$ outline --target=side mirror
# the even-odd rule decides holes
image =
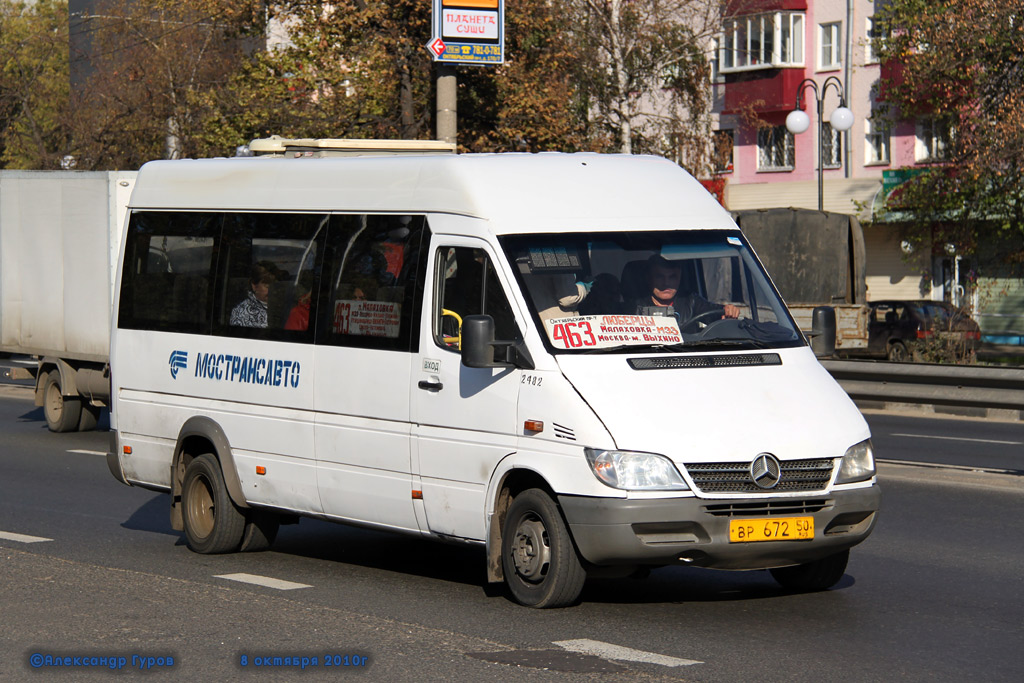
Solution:
[[[812,330],[809,335],[811,348],[817,358],[830,357],[835,354],[837,335],[837,326],[835,308],[828,306],[814,307],[812,314]]]
[[[532,370],[534,366],[525,349],[520,349],[516,341],[494,341],[495,328],[493,318],[488,315],[470,315],[463,318],[461,329],[461,352],[463,365],[473,368],[487,368],[520,367]],[[503,360],[495,360],[496,356]]]
[[[467,367],[478,368],[500,367],[500,365],[494,362],[494,321],[490,316],[482,315],[471,315],[463,318],[461,329],[461,347],[462,361]]]

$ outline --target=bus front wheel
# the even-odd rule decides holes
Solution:
[[[566,525],[555,503],[547,493],[539,489],[528,489],[515,497],[508,510],[502,536],[502,558],[505,580],[515,599],[523,605],[539,608],[561,607],[573,603],[581,593],[586,575]]]

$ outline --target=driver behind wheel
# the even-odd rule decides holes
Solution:
[[[680,264],[665,259],[659,255],[653,255],[648,259],[647,276],[647,283],[650,293],[649,297],[645,297],[635,300],[635,310],[637,314],[660,316],[675,315],[681,323],[703,314],[721,310],[721,318],[738,318],[740,311],[737,306],[730,304],[719,305],[709,301],[695,293],[680,294],[679,289],[682,271]]]

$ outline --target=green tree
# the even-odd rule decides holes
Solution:
[[[887,75],[880,84],[880,97],[895,120],[932,119],[950,133],[945,142],[945,158],[913,177],[890,196],[890,208],[898,209],[913,217],[912,238],[955,243],[968,248],[1003,230],[1024,231],[1024,22],[1024,6],[1017,0],[889,0],[875,17],[886,30],[878,50]]]
[[[271,15],[285,31],[286,41],[268,46],[233,82],[238,107],[224,111],[225,124],[243,136],[275,134],[291,137],[395,137],[411,139],[429,137],[431,69],[423,47],[430,35],[430,4],[416,0],[284,0],[270,4]]]
[[[64,123],[67,117],[68,81],[68,12],[66,0],[39,0],[32,2],[17,0],[0,0],[0,166],[21,169],[36,169],[59,168],[61,159],[67,151],[68,140]]]

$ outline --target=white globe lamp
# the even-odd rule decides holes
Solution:
[[[803,110],[795,109],[788,114],[786,120],[786,128],[795,135],[803,133],[809,128],[810,122],[809,116]]]
[[[845,106],[841,105],[833,111],[830,117],[830,123],[833,129],[840,131],[846,131],[852,128],[854,121],[854,117],[852,111]]]

